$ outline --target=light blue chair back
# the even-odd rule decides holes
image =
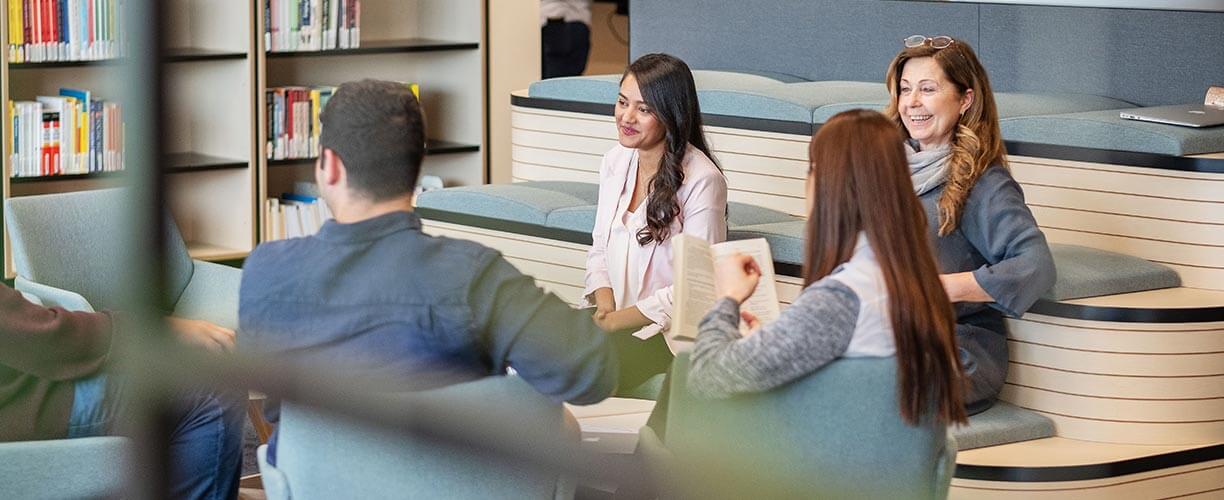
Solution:
[[[769,392],[716,401],[697,400],[687,391],[689,355],[681,354],[674,363],[665,440],[667,458],[659,479],[666,485],[665,496],[691,498],[945,498],[955,463],[955,445],[948,442],[945,427],[926,420],[918,426],[907,425],[900,417],[897,394],[895,358],[843,358],[802,379]],[[650,447],[654,434],[647,431],[642,445]]]
[[[29,281],[78,293],[96,309],[115,307],[113,292],[129,270],[120,265],[125,245],[123,239],[128,231],[124,208],[127,189],[117,188],[56,194],[14,197],[5,201],[6,218],[17,274]],[[166,227],[166,293],[163,306],[172,310],[192,278],[194,266],[181,235],[171,221]]]
[[[475,499],[498,498],[535,499],[573,498],[574,484],[556,472],[542,471],[518,461],[508,461],[466,452],[423,439],[395,434],[286,402],[282,404],[276,466],[266,463],[264,449],[260,454],[260,466],[269,500],[302,500],[348,498],[422,498]],[[475,416],[489,428],[504,428],[541,443],[578,439],[564,432],[562,407],[541,395],[518,377],[492,377],[435,390],[389,396],[404,404],[405,415],[411,415],[413,404],[445,405],[456,409],[466,416]]]
[[[0,499],[42,499],[117,498],[122,495],[130,466],[131,444],[127,439],[118,437],[93,437],[88,438],[0,443]]]

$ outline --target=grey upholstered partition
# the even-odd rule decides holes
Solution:
[[[1109,96],[1147,106],[1200,101],[1208,84],[1224,84],[1224,12],[1186,12],[1182,11],[869,0],[635,0],[631,3],[631,58],[648,52],[669,52],[686,60],[693,68],[750,70],[786,73],[811,80],[882,81],[887,64],[900,47],[900,40],[910,34],[945,34],[963,38],[974,46],[990,73],[996,91],[1069,92]]]

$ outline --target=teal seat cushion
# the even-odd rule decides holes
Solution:
[[[804,237],[806,225],[806,221],[796,218],[795,220],[738,227],[728,230],[728,240],[736,240],[756,238],[765,238],[770,245],[773,258],[775,262],[802,265],[805,252]]]
[[[533,82],[528,89],[528,95],[533,98],[540,98],[609,104],[614,103],[618,94],[621,75],[601,75],[555,78]],[[773,76],[790,80],[782,75],[759,74],[731,71],[705,70],[693,70],[695,87],[700,91],[706,89],[735,90],[756,90],[781,84],[783,80],[777,79]],[[711,112],[703,109],[707,113]]]
[[[798,217],[775,210],[750,204],[735,202],[728,202],[728,226],[730,231],[741,227],[802,220]]]
[[[836,113],[824,113],[823,108],[830,106],[840,106],[846,103],[871,102],[888,99],[888,94],[883,84],[870,82],[832,81],[781,84],[753,90],[712,89],[699,91],[703,113],[819,124],[825,120],[815,120],[815,116],[831,116]]]
[[[1105,110],[1129,107],[1133,104],[1121,100],[1094,95],[1062,93],[996,92],[994,95],[1000,118]],[[823,106],[814,110],[813,123],[824,123],[835,114],[852,109],[867,109],[883,112],[889,101],[886,89],[881,85],[882,95],[875,99],[855,100]]]
[[[1116,109],[1134,106],[1129,102],[1102,96],[1067,93],[999,92],[994,95],[1000,118],[1054,114],[1061,114]]]
[[[1135,152],[1177,156],[1204,154],[1224,151],[1224,126],[1193,128],[1121,119],[1119,109],[1101,111],[1016,117],[1001,119],[1000,124],[1005,140],[1086,148]]]
[[[1083,246],[1063,244],[1051,244],[1050,248],[1054,258],[1057,275],[1057,282],[1044,298],[1058,301],[1098,296],[1110,295],[1181,286],[1180,278],[1174,270],[1164,265],[1151,262],[1141,258]]]
[[[618,94],[621,75],[596,75],[594,76],[583,76],[554,78],[537,81],[531,84],[528,90],[529,97],[606,104],[614,104]]]
[[[954,435],[959,451],[1051,437],[1055,435],[1055,426],[1049,418],[1035,412],[1014,406],[1005,402],[998,401],[988,410],[970,417],[968,426],[953,426],[948,429]]]
[[[527,181],[514,184],[517,185],[563,193],[580,199],[589,204],[593,205],[598,203],[599,188],[598,184],[592,183],[569,181]]]
[[[575,207],[563,208],[555,210],[549,214],[546,223],[547,226],[557,228],[586,233],[590,233],[594,226],[594,222],[596,215],[597,205],[584,205]]]
[[[417,200],[418,207],[532,224],[545,225],[549,214],[555,209],[587,205],[585,200],[562,192],[513,184],[499,184],[448,188],[422,193]]]

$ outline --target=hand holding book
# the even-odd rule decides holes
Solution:
[[[719,298],[728,297],[739,303],[743,303],[751,297],[757,286],[761,276],[760,267],[752,256],[737,251],[718,260],[718,264],[715,270],[715,287]]]
[[[775,285],[773,263],[768,243],[763,238],[729,241],[713,245],[697,237],[682,234],[676,236],[673,246],[674,294],[671,333],[672,340],[694,340],[698,333],[700,322],[720,297],[731,297],[739,302],[746,328],[745,335],[751,334],[757,325],[775,320],[781,312]]]

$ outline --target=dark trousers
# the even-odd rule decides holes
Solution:
[[[620,376],[618,380],[618,392],[624,392],[638,387],[656,375],[667,372],[674,358],[664,338],[662,333],[645,340],[632,336],[633,331],[621,331],[608,334],[611,338],[612,345],[618,357],[620,369]]]
[[[996,313],[986,312],[963,318],[958,318],[956,332],[958,352],[966,382],[964,398],[967,414],[972,415],[980,413],[990,408],[994,403],[1005,382],[1008,369],[1008,358],[1007,331],[1004,319]]]
[[[585,70],[590,50],[590,29],[585,23],[577,22],[566,22],[562,20],[549,20],[542,29],[542,79],[558,77],[581,75]]]
[[[169,441],[169,473],[168,484],[172,499],[229,499],[237,497],[241,467],[241,442],[244,415],[242,409],[245,393],[221,394],[203,390],[191,390],[179,394],[171,411],[174,426]],[[123,413],[130,410],[127,405],[126,386],[123,382],[112,383],[106,373],[75,382],[74,399],[69,421],[69,438],[79,438],[112,434],[116,422],[123,420]]]

